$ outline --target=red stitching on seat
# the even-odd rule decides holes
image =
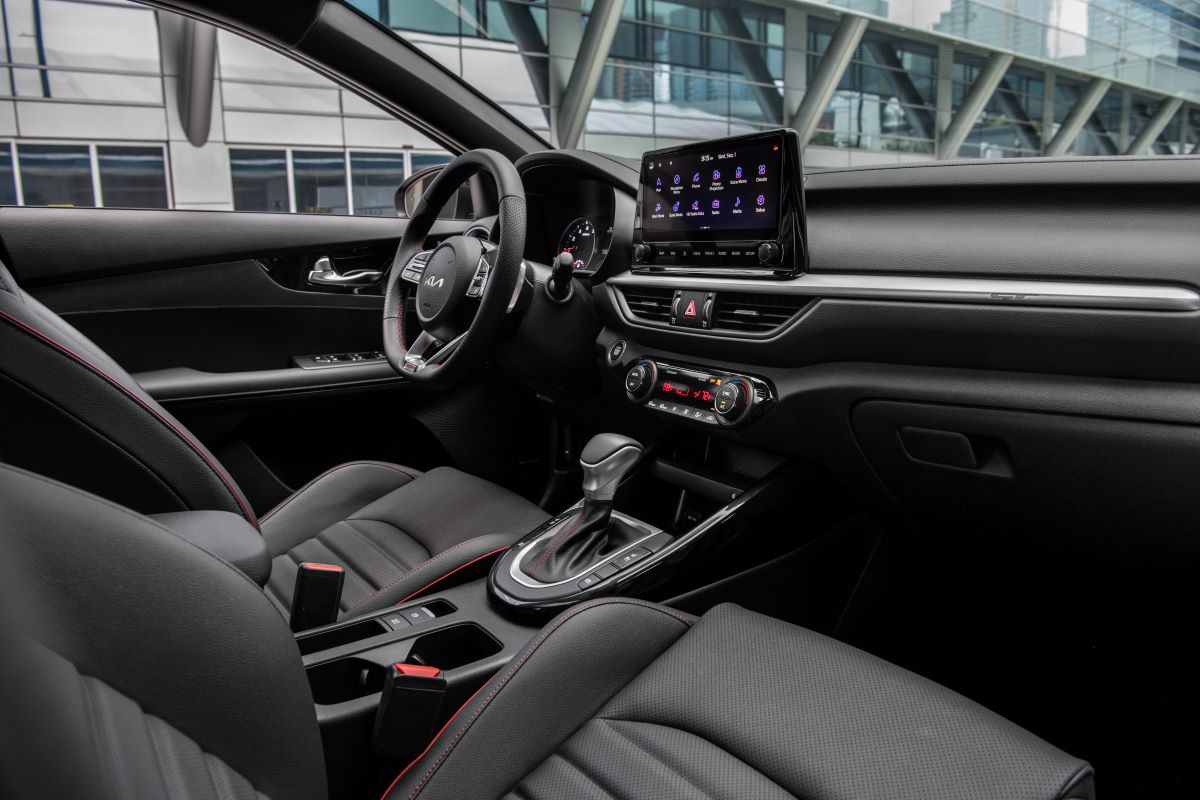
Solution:
[[[414,800],[472,725],[494,698],[554,631],[583,611],[602,605],[613,604],[635,605],[664,613],[690,628],[694,621],[677,613],[671,609],[631,598],[601,598],[578,605],[566,612],[540,633],[515,663],[496,684],[451,741],[414,788],[407,796],[405,800]],[[381,799],[385,800],[398,781],[420,760],[428,753],[437,740],[479,692],[475,693],[439,732],[421,755],[406,767],[388,787]],[[493,682],[489,681],[480,691]]]
[[[359,460],[338,465],[327,470],[309,481],[283,501],[264,515],[260,520],[260,524],[264,523],[276,513],[280,511],[303,492],[322,479],[342,469],[362,465],[367,465],[384,467],[408,476],[410,480],[415,480],[418,476],[397,465],[391,463],[366,460]]]
[[[481,539],[488,538],[495,534],[486,534],[465,541],[453,546],[423,562],[390,582],[382,586],[373,593],[346,611],[347,615],[375,599],[388,589],[400,583],[411,576],[419,570],[450,553],[456,550]],[[508,545],[478,558],[483,558],[508,549]],[[453,573],[452,571],[438,580],[443,579]],[[464,564],[460,569],[475,561]],[[410,595],[408,599],[416,595]]]
[[[425,749],[412,760],[393,780],[385,790],[382,797],[386,798],[393,788],[409,771],[414,766],[425,756],[445,731],[485,687],[494,679],[495,675],[482,685],[461,705],[429,742]]]
[[[119,381],[86,359],[42,332],[5,312],[0,310],[0,315],[19,327],[50,345],[91,370],[133,400],[170,429],[202,459],[227,488],[250,523],[257,527],[258,523],[247,503],[235,487],[232,482],[205,452],[201,446],[148,403]]]

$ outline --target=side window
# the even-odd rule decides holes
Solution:
[[[396,189],[409,174],[451,158],[436,142],[306,67],[249,40],[167,12],[119,0],[0,0],[4,67],[0,68],[0,205],[195,209],[392,216]]]

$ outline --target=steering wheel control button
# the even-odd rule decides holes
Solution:
[[[607,358],[610,366],[617,364],[624,354],[627,348],[627,344],[625,340],[617,340],[609,349]]]

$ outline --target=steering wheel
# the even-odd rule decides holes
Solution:
[[[463,153],[448,164],[427,189],[412,214],[394,258],[387,282],[383,323],[384,352],[390,365],[408,379],[435,388],[447,388],[467,376],[486,356],[497,337],[507,313],[515,306],[523,280],[526,218],[525,196],[520,176],[512,162],[495,150],[479,149]],[[483,171],[494,179],[499,199],[499,240],[496,244],[460,234],[445,239],[433,250],[421,249],[441,210],[469,177]],[[411,346],[406,345],[405,321],[408,296],[415,289],[416,313],[423,329]]]

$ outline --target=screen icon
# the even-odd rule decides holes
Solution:
[[[716,210],[720,208],[720,200],[718,199],[713,199],[712,204],[712,209]]]
[[[661,188],[662,182],[661,178],[656,178],[656,186]]]
[[[672,212],[678,213],[680,208],[680,201],[677,200],[673,203],[672,208]]]
[[[742,167],[738,166],[735,170],[735,179],[741,179],[743,175]]]
[[[660,213],[662,209],[662,204],[660,203],[656,203],[655,209],[655,213]]]
[[[741,201],[740,196],[736,196],[738,197],[735,197],[734,208],[740,208],[741,206]]]
[[[765,205],[765,196],[761,194],[757,196],[756,201],[759,206]]]
[[[714,182],[721,180],[721,174],[719,170],[714,170],[712,174],[712,178]]]
[[[691,210],[694,211],[699,211],[699,202],[698,200],[694,200],[691,205]]]
[[[757,168],[757,174],[760,176],[766,176],[766,164],[759,164]]]
[[[692,182],[697,184],[700,180],[700,174],[701,173],[697,172],[693,174]]]
[[[673,181],[675,185],[679,185],[681,180],[681,176],[677,174],[673,176]]]

